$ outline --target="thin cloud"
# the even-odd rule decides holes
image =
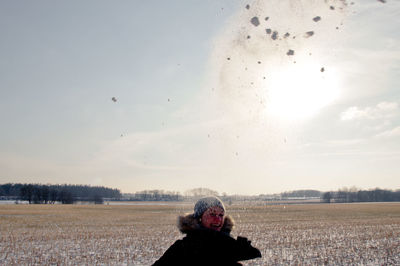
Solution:
[[[323,149],[330,149],[328,150],[335,149],[341,149],[347,147],[352,147],[363,144],[368,140],[364,138],[356,138],[354,139],[339,139],[329,140],[317,142],[311,142],[302,144],[298,146],[300,150],[300,151],[304,151],[304,149],[308,150]]]
[[[398,126],[390,130],[385,131],[376,135],[376,137],[389,138],[393,137],[397,137],[400,136],[400,126]]]
[[[341,113],[340,117],[342,121],[358,120],[363,119],[376,119],[389,118],[394,116],[398,110],[398,103],[394,102],[382,102],[377,104],[377,105],[373,107],[369,107],[361,108],[356,106],[350,107],[348,109]]]

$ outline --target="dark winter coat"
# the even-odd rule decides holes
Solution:
[[[251,245],[249,241],[243,237],[234,238],[229,235],[234,225],[233,220],[228,216],[225,217],[224,224],[220,232],[204,228],[200,224],[192,215],[180,216],[178,222],[178,227],[180,231],[187,235],[182,239],[176,241],[153,266],[174,265],[183,265],[187,266],[194,265],[217,265],[221,266],[230,265],[241,265],[238,261],[251,259],[261,257],[260,251]]]

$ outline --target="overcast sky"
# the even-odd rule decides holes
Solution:
[[[216,0],[122,1],[0,1],[0,183],[58,183],[100,185],[119,189],[123,192],[157,189],[182,192],[191,188],[206,187],[220,192],[246,194],[275,193],[299,189],[336,190],[343,187],[400,189],[400,0],[326,1],[297,0],[293,1],[268,0],[262,1]]]

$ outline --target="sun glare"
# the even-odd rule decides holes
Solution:
[[[266,112],[277,117],[291,120],[306,119],[318,113],[323,107],[328,105],[339,96],[339,87],[338,76],[335,70],[331,68],[327,69],[320,65],[308,64],[288,66],[270,74],[270,78],[267,84],[267,101]]]

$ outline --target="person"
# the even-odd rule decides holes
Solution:
[[[182,239],[178,240],[171,246],[164,253],[152,266],[175,265],[217,265],[221,266],[230,265],[242,265],[239,261],[252,259],[261,257],[260,251],[251,245],[251,241],[244,237],[239,236],[235,239],[230,234],[234,226],[234,221],[230,216],[225,214],[225,209],[224,205],[220,199],[216,197],[206,197],[198,200],[194,207],[194,213],[178,217],[178,227],[181,232],[187,235]]]

